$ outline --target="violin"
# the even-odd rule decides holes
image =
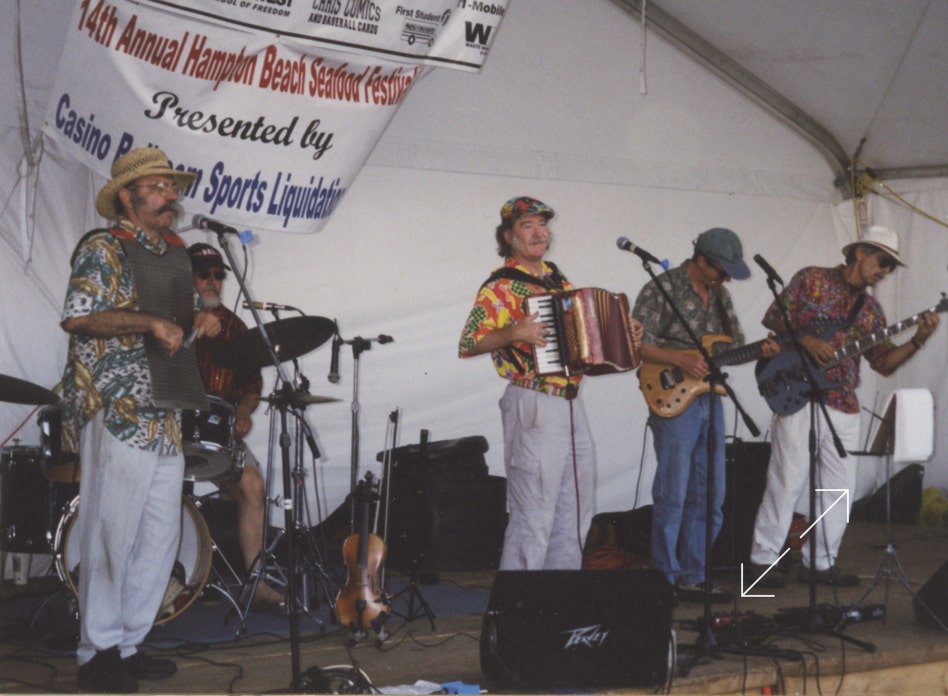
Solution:
[[[348,575],[346,583],[336,597],[335,609],[338,620],[355,634],[357,640],[364,637],[368,628],[372,628],[382,641],[385,637],[382,625],[390,615],[390,599],[380,580],[380,571],[385,559],[386,549],[384,541],[369,530],[370,507],[374,497],[372,472],[368,472],[357,486],[355,498],[360,510],[360,526],[358,532],[347,537],[343,544],[343,555]]]

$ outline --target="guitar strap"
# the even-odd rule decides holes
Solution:
[[[732,338],[734,337],[733,327],[724,305],[720,290],[715,295],[715,307],[722,325],[722,329],[724,334]]]
[[[855,320],[864,303],[866,294],[862,291],[850,310],[846,318],[846,325],[851,326]]]
[[[548,292],[563,291],[565,287],[566,278],[554,263],[550,261],[544,261],[551,268],[551,274],[543,278],[536,277],[517,268],[502,267],[494,271],[482,284],[482,288],[500,279],[506,279],[519,281],[529,285],[537,286]],[[532,357],[529,352],[512,346],[508,346],[499,350],[511,364],[515,366],[519,373],[526,374],[526,369],[520,359],[522,357]]]
[[[549,261],[544,262],[551,268],[551,273],[548,277],[540,278],[532,275],[516,268],[504,267],[495,270],[487,280],[480,286],[483,287],[500,279],[518,280],[524,283],[540,287],[549,292],[564,290],[566,279],[555,264]]]

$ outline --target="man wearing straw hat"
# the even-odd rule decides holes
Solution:
[[[137,692],[138,680],[166,678],[177,670],[173,661],[149,656],[138,650],[162,605],[177,554],[181,528],[183,461],[179,409],[207,405],[194,356],[185,335],[216,335],[221,327],[209,312],[194,313],[190,262],[182,240],[170,230],[179,215],[178,193],[194,182],[196,175],[174,169],[160,149],[146,147],[128,152],[112,163],[111,178],[97,195],[96,210],[114,226],[91,231],[81,240],[74,253],[61,324],[70,337],[64,384],[63,449],[80,453],[81,472],[78,523],[81,576],[79,582],[80,637],[77,652],[79,689],[98,692]]]

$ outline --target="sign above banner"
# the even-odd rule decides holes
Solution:
[[[292,3],[332,8],[338,3],[343,17],[349,5],[374,6],[384,16],[407,10],[405,5],[389,2],[328,1],[193,0],[188,8],[220,8],[228,20],[210,22],[200,12],[179,12],[176,3],[153,0],[81,0],[76,5],[44,126],[45,132],[79,160],[104,177],[109,177],[112,161],[132,148],[159,146],[177,168],[194,172],[198,179],[178,198],[186,213],[199,213],[225,220],[231,227],[311,233],[323,228],[411,88],[431,68],[383,57],[377,45],[370,53],[339,52],[325,46],[332,42],[286,38],[230,18],[243,10],[261,14],[259,7],[289,10]],[[281,22],[295,18],[295,14],[273,14]],[[418,2],[423,6],[446,6],[446,2]]]
[[[457,69],[479,70],[485,60],[494,36],[505,13],[508,0],[483,1],[477,0],[292,0],[142,0],[148,3],[174,9],[182,14],[242,29],[261,30],[316,43],[328,49],[361,53],[371,52],[389,59]]]

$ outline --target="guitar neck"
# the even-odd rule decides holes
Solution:
[[[834,356],[830,361],[821,366],[822,371],[831,368],[885,341],[893,336],[918,324],[922,313],[919,313],[866,336],[848,342],[835,351]]]
[[[712,363],[718,367],[742,363],[761,356],[761,347],[767,339],[762,339],[755,342],[736,348],[725,351],[712,357]],[[805,327],[798,328],[791,332],[777,335],[773,337],[778,344],[783,346],[792,342],[794,336],[798,338],[819,328],[820,324],[812,324]]]

